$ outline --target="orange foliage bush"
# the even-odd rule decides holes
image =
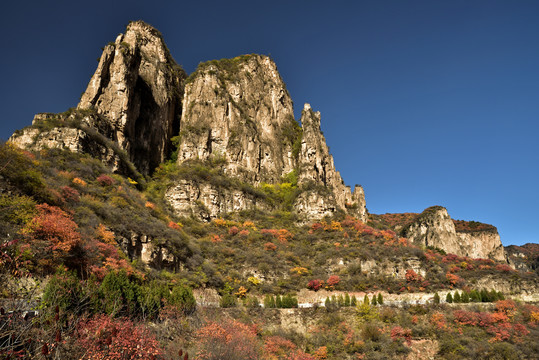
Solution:
[[[35,244],[39,242],[44,243],[45,250],[52,250],[58,256],[66,254],[81,242],[81,236],[78,230],[78,226],[66,212],[57,207],[44,204],[36,206],[38,213],[27,226],[23,228],[22,233],[28,236],[30,242]]]
[[[226,320],[218,322],[211,321],[197,331],[195,336],[197,347],[197,359],[205,360],[212,359],[234,359],[239,358],[249,360],[255,360],[260,359],[262,347],[257,336],[256,328],[242,323],[235,320]]]
[[[85,359],[109,359],[113,360],[128,359],[152,359],[164,355],[159,344],[154,335],[142,325],[135,325],[132,321],[125,319],[114,319],[105,315],[101,315],[86,321],[81,322],[77,328],[77,335],[79,343],[86,352]]]

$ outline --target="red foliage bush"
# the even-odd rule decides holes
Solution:
[[[127,319],[114,319],[105,315],[100,315],[86,321],[81,322],[77,328],[77,335],[80,345],[87,351],[85,358],[90,359],[149,359],[162,356],[163,353],[158,342],[153,334],[146,328],[142,325],[136,325],[131,321]]]
[[[324,283],[322,280],[316,279],[314,279],[308,282],[307,288],[312,290],[317,291],[321,288],[323,287]]]
[[[236,359],[255,360],[260,358],[262,347],[257,335],[256,328],[234,320],[227,319],[218,323],[211,321],[197,331],[196,335],[197,353],[197,359],[205,360],[214,359]]]
[[[340,282],[340,277],[336,275],[331,275],[326,282],[329,287],[332,288],[339,284]]]
[[[410,329],[405,329],[399,326],[395,326],[391,329],[391,333],[390,335],[392,340],[395,341],[398,339],[403,339],[409,345],[411,344],[412,336],[412,330]]]
[[[60,189],[61,191],[61,195],[65,201],[76,202],[80,201],[80,193],[75,189],[69,186],[65,186]]]
[[[36,206],[39,214],[21,231],[29,237],[29,242],[31,246],[39,243],[43,246],[45,251],[52,250],[56,256],[60,256],[66,254],[81,242],[81,236],[78,230],[78,226],[67,213],[58,207],[43,204]]]
[[[237,226],[233,226],[229,228],[228,233],[229,235],[234,236],[240,232],[238,227]]]
[[[115,180],[111,177],[107,175],[103,174],[96,179],[98,183],[99,183],[103,186],[109,186],[114,184],[115,182]]]
[[[169,221],[168,226],[169,228],[180,231],[181,230],[181,226],[177,223],[173,221]]]
[[[413,269],[408,269],[406,272],[405,277],[408,283],[409,282],[419,282],[423,281],[423,277],[415,272]]]
[[[278,248],[277,247],[274,243],[270,242],[268,242],[264,244],[264,249],[267,251],[274,251]]]

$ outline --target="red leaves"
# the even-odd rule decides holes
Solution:
[[[340,283],[340,277],[336,275],[331,275],[328,279],[326,283],[327,283],[328,287],[332,289],[333,288]]]
[[[104,174],[102,174],[96,179],[98,183],[99,183],[103,186],[109,186],[114,184],[115,182],[115,180],[109,176]]]
[[[452,286],[456,286],[464,280],[457,275],[453,274],[452,275],[449,271],[447,274],[446,272],[446,278]]]
[[[231,359],[240,358],[248,360],[260,359],[261,343],[260,345],[255,327],[244,324],[235,320],[229,320],[227,319],[219,323],[211,321],[196,332],[196,343],[198,344],[197,359]]]
[[[36,206],[39,213],[22,231],[30,237],[29,242],[44,241],[50,245],[51,249],[58,253],[67,253],[81,242],[81,236],[78,230],[78,225],[72,219],[72,217],[58,207],[43,204]]]
[[[408,269],[406,272],[405,277],[408,283],[409,282],[421,282],[423,281],[423,277],[415,272],[413,269]]]
[[[87,350],[87,358],[90,359],[136,359],[148,359],[157,356],[163,355],[159,343],[153,334],[141,324],[134,325],[132,321],[125,319],[113,319],[108,316],[100,315],[79,324],[77,331],[80,344]]]
[[[406,329],[399,326],[395,326],[391,329],[391,333],[390,335],[392,340],[395,341],[398,339],[403,339],[409,345],[411,344],[412,336],[412,330],[410,329]]]
[[[293,238],[293,234],[286,229],[278,229],[280,230],[274,229],[261,229],[260,232],[264,235],[269,235],[274,238],[280,240],[278,241],[284,244],[290,239]]]
[[[319,289],[323,287],[324,283],[323,281],[318,279],[316,279],[309,281],[309,283],[307,284],[307,288],[314,291],[318,291]]]

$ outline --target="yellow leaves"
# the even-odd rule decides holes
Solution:
[[[308,269],[304,267],[298,267],[300,266],[290,269],[291,274],[292,273],[297,273],[295,274],[302,276],[300,275],[305,275],[309,273]]]
[[[261,280],[255,277],[250,277],[246,280],[250,283],[256,286],[260,284],[261,282]]]
[[[236,293],[234,294],[237,296],[241,298],[244,298],[246,295],[248,291],[249,290],[242,286],[240,286],[240,287]]]
[[[87,185],[87,184],[83,179],[76,177],[74,179],[73,177],[72,183],[79,186],[84,187],[88,186]]]
[[[97,227],[97,228],[95,233],[97,238],[101,240],[102,242],[113,245],[114,245],[118,244],[116,243],[114,233],[106,229],[105,225],[101,224]]]
[[[154,210],[156,209],[156,205],[154,203],[147,201],[146,200],[145,207],[149,209]]]

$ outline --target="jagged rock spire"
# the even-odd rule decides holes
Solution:
[[[120,33],[114,42],[105,46],[97,68],[80,100],[78,109],[94,109],[104,121],[109,122],[113,129],[112,139],[128,152],[132,161],[142,173],[148,174],[164,160],[170,151],[170,138],[178,132],[181,113],[181,101],[185,73],[173,60],[159,32],[149,25],[141,21],[136,21],[129,24],[124,35]]]

